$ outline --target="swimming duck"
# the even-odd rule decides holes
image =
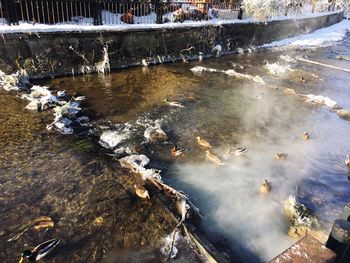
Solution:
[[[285,160],[287,158],[288,154],[284,153],[276,153],[274,157],[275,157],[276,160]]]
[[[210,161],[218,165],[224,165],[224,163],[215,155],[211,153],[210,152],[208,149],[206,152],[205,150],[206,156],[206,158]]]
[[[226,156],[233,155],[238,156],[242,156],[246,154],[247,152],[247,148],[237,147],[239,148],[229,148],[226,152]]]
[[[309,139],[310,137],[308,133],[309,132],[304,132],[302,136],[302,137],[305,141]]]
[[[350,167],[350,154],[347,154],[345,161],[346,166]]]
[[[136,195],[143,199],[147,199],[146,198],[150,199],[150,198],[148,190],[144,189],[146,188],[136,186],[135,184],[134,186]]]
[[[263,193],[269,193],[271,191],[272,185],[270,181],[269,183],[269,181],[265,179],[261,186],[260,187],[260,192]]]
[[[180,149],[176,146],[178,145],[174,145],[174,146],[171,151],[171,155],[174,156],[180,156],[189,149],[186,148]]]
[[[58,239],[52,239],[42,243],[37,246],[32,250],[24,250],[21,255],[21,257],[19,263],[21,263],[25,260],[29,261],[30,262],[34,262],[39,260],[46,256],[48,254],[59,244],[60,240]]]
[[[236,148],[234,151],[234,154],[237,156],[245,155],[247,152],[247,148],[243,148],[239,147],[240,148]]]
[[[172,101],[174,102],[172,102],[167,99],[162,100],[168,105],[171,107],[177,107],[184,108],[184,107],[181,103],[177,102]]]
[[[199,136],[197,136],[196,139],[197,139],[197,143],[201,146],[206,148],[210,148],[212,147],[209,142],[204,139],[200,139],[202,138]]]
[[[340,109],[341,110],[337,110],[336,112],[338,115],[339,116],[345,119],[348,119],[349,121],[350,117],[350,110]]]

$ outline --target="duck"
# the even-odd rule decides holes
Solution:
[[[304,132],[302,136],[302,137],[305,141],[309,139],[310,137],[308,133],[309,132]]]
[[[234,153],[234,155],[238,156],[245,155],[247,152],[247,148],[246,148],[239,147],[235,149],[233,153]]]
[[[186,199],[182,198],[181,198],[177,200],[175,204],[176,209],[179,215],[181,215],[181,219],[179,223],[178,222],[178,226],[183,222],[185,221],[186,217],[189,207],[186,201]]]
[[[168,105],[171,107],[175,107],[184,108],[184,107],[180,102],[170,101],[167,99],[162,100]]]
[[[149,193],[147,189],[146,191],[146,189],[142,187],[138,187],[137,185],[134,185],[134,187],[136,195],[143,199],[147,199],[146,198],[150,199]]]
[[[212,147],[209,142],[204,139],[200,139],[202,138],[199,136],[197,136],[196,139],[198,144],[203,147],[207,148],[211,148]]]
[[[345,161],[346,166],[350,168],[350,154],[347,154]]]
[[[288,154],[286,153],[276,153],[274,157],[275,157],[276,160],[285,160],[288,156]]]
[[[37,246],[32,250],[24,250],[21,255],[21,257],[19,263],[21,263],[25,260],[30,262],[34,262],[39,260],[46,256],[47,255],[59,244],[60,240],[58,239],[52,239],[42,243]]]
[[[270,183],[269,181],[265,179],[261,186],[260,187],[260,192],[263,193],[269,193],[271,191],[272,187],[271,181]]]
[[[206,155],[206,158],[210,161],[216,164],[222,166],[220,165],[224,165],[224,163],[215,155],[209,152],[211,151],[207,150],[205,151]]]
[[[226,155],[227,157],[231,155],[240,156],[242,156],[246,154],[247,152],[247,148],[237,147],[239,148],[230,148],[226,151]]]
[[[174,146],[171,151],[171,155],[174,156],[180,156],[184,154],[184,152],[188,151],[188,149],[187,148],[179,149],[177,145],[174,145]]]

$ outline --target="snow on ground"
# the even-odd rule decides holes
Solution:
[[[275,41],[271,43],[264,45],[260,47],[268,47],[266,48],[272,47],[287,46],[285,45],[292,46],[300,46],[304,47],[317,46],[325,46],[330,44],[333,42],[339,41],[343,39],[348,31],[350,31],[350,20],[344,20],[336,24],[329,27],[323,28],[308,34],[301,35],[294,37],[284,39],[279,41]]]
[[[0,34],[7,33],[32,32],[33,33],[47,32],[72,31],[78,32],[87,31],[114,31],[137,30],[149,29],[168,28],[193,27],[198,27],[214,25],[223,25],[237,23],[245,24],[250,23],[257,23],[257,21],[251,18],[241,20],[235,19],[219,20],[221,19],[212,19],[208,21],[184,21],[184,23],[147,24],[108,24],[99,26],[90,25],[91,21],[86,18],[81,18],[70,23],[65,23],[52,25],[48,25],[35,23],[21,23],[18,25],[9,26],[0,24]],[[325,16],[336,12],[322,12],[324,13],[303,14],[303,15],[288,17],[282,16],[273,18],[272,21],[277,21],[289,19],[301,19],[310,17]],[[121,16],[118,14],[113,14],[113,16],[107,12],[101,14],[109,21],[116,21]],[[149,21],[147,16],[137,19],[136,23],[140,23],[144,20]],[[264,23],[263,21],[258,23]]]

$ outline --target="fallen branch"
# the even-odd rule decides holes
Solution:
[[[307,63],[321,66],[333,69],[342,71],[350,73],[350,69],[347,69],[331,65],[322,63],[321,62],[313,61],[301,58],[296,58],[296,60]]]

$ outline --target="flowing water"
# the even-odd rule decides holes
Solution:
[[[121,247],[129,240],[127,247],[138,249],[171,232],[172,221],[159,202],[141,203],[131,199],[132,183],[126,177],[114,175],[126,173],[105,155],[106,151],[119,157],[135,152],[146,154],[151,160],[150,166],[162,170],[163,181],[189,194],[204,216],[199,226],[201,231],[218,249],[231,255],[233,262],[265,262],[278,254],[294,242],[287,234],[289,224],[284,214],[283,204],[291,194],[312,209],[328,231],[350,198],[349,172],[344,163],[345,155],[350,152],[350,122],[340,118],[335,112],[325,107],[307,104],[296,96],[283,93],[284,88],[293,88],[297,93],[327,96],[345,108],[350,110],[350,74],[296,61],[286,62],[283,56],[287,55],[291,58],[306,54],[309,59],[350,69],[350,62],[337,60],[336,55],[350,55],[350,37],[343,42],[318,49],[288,49],[249,53],[197,62],[122,70],[103,76],[90,75],[53,79],[44,83],[50,87],[87,96],[89,111],[97,128],[92,137],[58,136],[44,130],[44,125],[49,117],[42,113],[36,115],[25,113],[18,101],[5,93],[2,104],[5,131],[0,140],[3,150],[1,162],[1,187],[3,191],[1,198],[1,222],[7,226],[0,232],[2,256],[7,259],[25,243],[34,243],[54,233],[66,240],[65,251],[55,257],[58,263],[64,255],[72,258],[98,260],[113,246]],[[4,243],[18,226],[44,213],[51,215],[59,224],[59,228],[38,234],[24,234],[25,240],[8,245]],[[218,166],[205,159],[205,150],[195,142],[198,135],[213,144],[210,150],[226,164]],[[148,128],[161,127],[170,139],[165,142],[151,142],[145,137]],[[233,68],[240,73],[261,76],[266,85],[244,78],[236,78],[222,72]],[[259,194],[259,187],[265,178],[272,182],[272,192],[266,195]],[[184,156],[172,157],[169,152],[174,144],[189,149]],[[249,150],[244,157],[226,153],[232,148],[245,147]],[[195,73],[189,70],[197,65],[223,71]],[[184,108],[170,107],[163,102],[165,98],[183,103]],[[280,72],[273,74],[265,67],[267,63],[278,63]],[[94,219],[99,216],[106,218],[106,225],[94,226]],[[275,153],[288,153],[287,160],[275,160]],[[112,235],[122,228],[129,238]],[[155,252],[142,250],[151,260]],[[306,130],[311,138],[306,141],[301,138]],[[104,148],[95,145],[99,139]]]

